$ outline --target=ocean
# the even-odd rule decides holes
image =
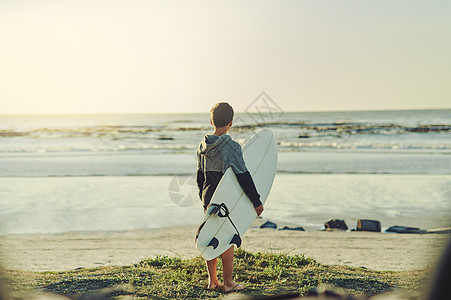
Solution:
[[[208,114],[118,114],[114,115],[0,115],[0,234],[25,233],[60,233],[74,231],[108,231],[158,228],[179,225],[192,225],[200,223],[203,214],[194,179],[197,146],[204,135],[212,132]],[[401,225],[432,228],[447,225],[451,200],[451,110],[415,110],[409,111],[316,112],[237,113],[230,135],[241,144],[262,128],[270,128],[275,132],[279,151],[278,172],[262,216],[276,222],[286,222],[315,229],[322,228],[324,222],[331,218],[343,218],[351,228],[359,218],[369,218],[381,220],[383,227]]]

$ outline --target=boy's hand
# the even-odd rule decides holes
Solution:
[[[257,217],[261,215],[264,209],[263,206],[263,204],[261,204],[261,205],[255,208],[257,215]]]

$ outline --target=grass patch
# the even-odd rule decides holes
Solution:
[[[102,267],[90,269],[82,269],[64,272],[29,272],[9,270],[3,270],[10,291],[16,294],[26,294],[45,291],[72,297],[96,294],[101,290],[114,288],[111,292],[112,296],[130,295],[138,298],[163,299],[189,299],[222,298],[226,295],[221,292],[205,290],[208,278],[204,260],[200,257],[184,260],[179,258],[163,256],[144,260],[135,265],[116,267]],[[430,269],[407,272],[382,272],[359,268],[320,265],[315,260],[299,255],[293,255],[270,253],[251,253],[240,249],[235,252],[234,272],[236,282],[246,285],[247,289],[241,293],[248,295],[273,295],[285,293],[298,293],[302,295],[322,284],[334,286],[342,289],[346,293],[354,295],[372,295],[389,291],[396,291],[400,293],[414,295],[421,293],[425,281],[430,275]],[[222,263],[218,259],[218,275],[222,278]]]

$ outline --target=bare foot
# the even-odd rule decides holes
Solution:
[[[208,286],[208,289],[211,290],[212,290],[223,287],[223,285],[221,283],[217,282],[210,282]]]
[[[227,285],[227,287],[224,283],[223,287],[223,291],[226,292],[232,292],[241,290],[245,289],[245,286],[238,284],[234,282],[230,285]]]

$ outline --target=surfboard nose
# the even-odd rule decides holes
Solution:
[[[259,138],[265,138],[269,140],[270,140],[274,137],[274,133],[271,129],[265,128],[258,132],[259,136]]]

